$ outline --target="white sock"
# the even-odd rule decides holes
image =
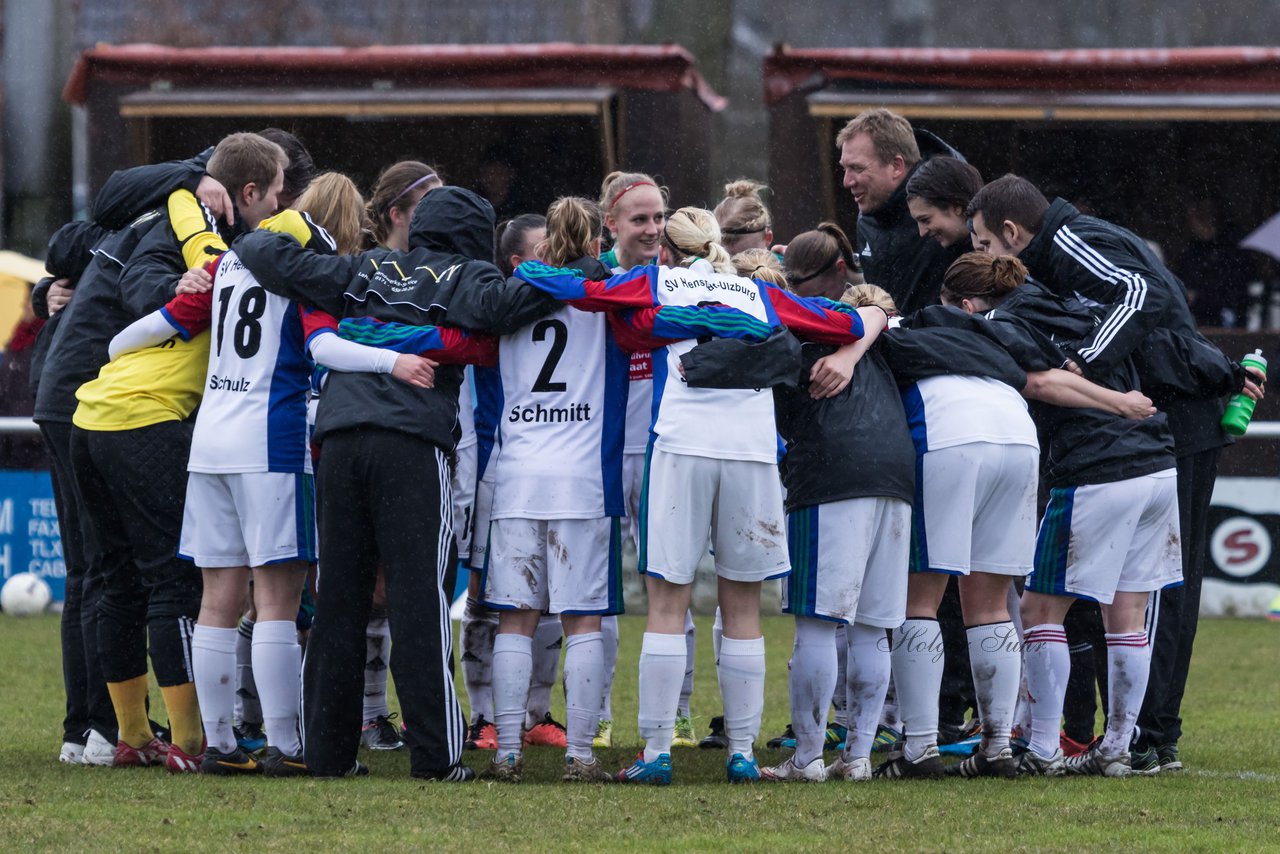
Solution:
[[[260,698],[268,744],[291,756],[296,756],[302,751],[298,733],[298,720],[300,707],[301,649],[298,643],[296,624],[292,621],[259,621],[255,627],[252,652],[255,673],[261,681]]]
[[[837,670],[836,681],[831,699],[831,704],[834,710],[834,722],[841,726],[848,727],[847,693],[846,689],[848,654],[848,643],[845,624],[841,623],[836,625],[834,641],[837,659]]]
[[[492,723],[494,719],[493,675],[492,671],[494,639],[498,624],[497,612],[483,607],[477,600],[468,597],[462,618],[461,661],[464,683],[470,703],[471,724],[481,717]]]
[[[234,702],[234,679],[236,668],[236,628],[217,628],[196,624],[192,638],[192,663],[203,724],[208,746],[224,753],[235,751],[236,743],[231,721]]]
[[[592,760],[592,743],[596,731],[602,700],[604,661],[604,640],[601,631],[568,636],[564,641],[565,653],[564,669],[566,704],[566,755],[588,762]]]
[[[712,633],[713,653],[714,659],[718,665],[721,652],[721,648],[723,635],[723,625],[721,611],[718,605],[717,606],[713,623]]]
[[[835,646],[835,624],[828,621],[798,616],[795,623],[795,635],[789,681],[791,724],[797,740],[793,763],[802,768],[822,756],[828,709],[837,679],[837,658]]]
[[[900,733],[903,728],[899,712],[896,687],[891,672],[879,723]],[[888,633],[885,640],[889,641]]]
[[[522,752],[523,726],[528,701],[533,663],[533,639],[523,635],[511,633],[498,633],[494,639],[492,664],[495,713],[494,720],[497,730],[499,756],[513,753],[519,756]]]
[[[728,741],[730,754],[740,754],[747,759],[753,758],[753,745],[759,730],[764,703],[765,661],[764,637],[749,639],[736,639],[724,637],[721,642],[721,650],[718,668],[719,681],[724,705],[725,734]]]
[[[1021,652],[1015,625],[1011,621],[981,625],[967,629],[968,648],[979,716],[983,729],[981,749],[986,757],[993,758],[1008,746],[1021,676]]]
[[[937,742],[939,711],[939,698],[944,665],[943,645],[939,623],[936,619],[909,618],[895,632],[893,647],[891,653],[893,674],[900,714],[905,728],[904,756],[909,761],[915,761]]]
[[[638,722],[640,735],[645,739],[644,761],[652,763],[660,754],[670,754],[674,721],[685,667],[686,653],[684,635],[651,633],[647,631],[643,636],[639,667],[639,699]]]
[[[601,619],[601,631],[603,638],[604,671],[603,680],[603,698],[599,716],[600,720],[612,721],[611,697],[612,685],[614,680],[618,655],[619,638],[617,616],[606,616]]]
[[[844,758],[848,761],[858,758],[869,758],[882,712],[886,708],[885,697],[890,682],[891,658],[886,629],[853,623],[846,626],[847,654],[848,665],[845,684],[848,713],[848,728]]]
[[[1151,648],[1146,631],[1106,635],[1108,672],[1108,710],[1106,731],[1099,749],[1104,754],[1113,755],[1129,750],[1135,724],[1147,688],[1151,658]]]
[[[562,628],[557,615],[543,615],[535,631],[532,648],[533,662],[525,727],[531,728],[544,720],[551,710],[551,694],[558,673],[563,642]]]
[[[1041,757],[1050,758],[1060,747],[1060,730],[1067,683],[1070,672],[1070,659],[1064,627],[1060,624],[1040,624],[1026,629],[1024,637],[1024,659],[1032,721],[1029,748]]]
[[[235,654],[236,658],[236,686],[234,704],[234,721],[241,724],[248,722],[261,725],[262,721],[262,713],[252,668],[251,649],[254,621],[246,617],[241,619],[237,631]]]
[[[693,690],[696,643],[696,627],[693,620],[691,611],[687,611],[686,616],[684,633],[686,648],[686,669],[677,708],[677,715],[690,716],[690,703]]]
[[[363,721],[367,723],[377,717],[389,715],[389,709],[387,701],[387,683],[389,663],[390,641],[389,622],[384,612],[379,615],[371,616],[366,631],[366,662],[364,672],[364,684]]]

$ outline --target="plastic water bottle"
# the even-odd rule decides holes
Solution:
[[[1253,414],[1256,402],[1241,391],[1233,396],[1227,406],[1221,421],[1221,425],[1225,431],[1234,436],[1241,436],[1245,434]],[[1254,353],[1248,354],[1242,359],[1241,364],[1247,368],[1254,368],[1260,370],[1265,377],[1267,366],[1267,361],[1263,355],[1262,350],[1258,349]]]

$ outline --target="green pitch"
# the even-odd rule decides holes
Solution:
[[[411,781],[404,754],[365,755],[372,777],[330,782],[169,776],[160,769],[120,770],[61,766],[57,761],[62,710],[57,618],[25,620],[0,617],[0,846],[5,850],[361,850],[369,854],[386,850],[839,850],[873,845],[880,850],[1230,850],[1275,847],[1280,807],[1280,625],[1258,621],[1203,621],[1185,707],[1186,734],[1181,746],[1187,772],[1151,778],[847,783],[727,786],[718,751],[675,750],[675,784],[667,789],[559,785],[560,752],[540,747],[526,754],[526,783],[517,786],[477,783],[449,786]],[[639,618],[625,618],[614,699],[616,748],[601,756],[613,768],[629,763],[639,745],[635,722],[636,667],[642,624]],[[769,658],[768,700],[760,743],[786,726],[786,667],[792,634],[789,619],[766,620]],[[700,736],[719,705],[707,620],[699,620],[698,672],[693,704]],[[480,769],[490,754],[468,753],[465,760]],[[785,753],[760,750],[761,762],[779,761]]]

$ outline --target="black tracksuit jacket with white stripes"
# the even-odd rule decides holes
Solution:
[[[1072,352],[1087,377],[1103,376],[1132,356],[1145,386],[1161,410],[1167,413],[1179,458],[1230,443],[1218,423],[1224,408],[1220,389],[1204,386],[1178,394],[1166,393],[1148,380],[1162,370],[1159,354],[1148,346],[1147,337],[1159,327],[1200,341],[1199,346],[1214,348],[1197,333],[1183,283],[1160,262],[1141,238],[1124,228],[1083,214],[1063,199],[1055,199],[1046,213],[1039,231],[1019,256],[1035,279],[1063,298],[1073,297],[1104,308],[1103,321]]]

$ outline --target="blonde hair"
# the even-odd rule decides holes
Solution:
[[[592,243],[601,236],[603,218],[599,206],[593,201],[579,197],[560,197],[547,209],[546,226],[547,235],[537,253],[540,258],[551,266],[561,267],[585,256],[593,254]]]
[[[884,108],[875,108],[861,113],[845,125],[836,136],[836,148],[841,147],[859,133],[867,134],[872,144],[876,155],[882,165],[889,165],[895,157],[901,155],[906,166],[911,167],[920,161],[921,157],[912,127],[907,119]]]
[[[738,275],[763,281],[785,288],[789,288],[786,276],[782,266],[772,251],[765,249],[755,248],[738,253],[731,258]]]
[[[661,186],[649,175],[642,173],[631,173],[619,171],[614,171],[605,177],[602,183],[599,207],[605,216],[612,215],[615,207],[622,196],[638,186],[650,185],[656,188],[661,195],[664,207],[668,202],[668,192],[666,187]]]
[[[343,174],[328,172],[316,177],[296,203],[297,209],[306,212],[318,224],[325,228],[334,239],[340,254],[353,254],[361,249],[368,224],[364,200],[353,182]]]
[[[892,296],[884,289],[874,284],[862,284],[848,288],[839,301],[857,308],[871,306],[880,308],[890,315],[897,313],[897,308]]]
[[[715,207],[714,214],[721,229],[722,241],[727,243],[768,230],[771,226],[771,216],[763,201],[761,193],[769,188],[763,184],[746,178],[727,183],[724,188],[725,198]]]
[[[686,207],[678,210],[668,218],[662,233],[662,243],[677,256],[679,265],[688,266],[695,260],[706,259],[717,273],[734,274],[735,269],[728,252],[720,243],[719,227],[712,212],[700,208]]]

